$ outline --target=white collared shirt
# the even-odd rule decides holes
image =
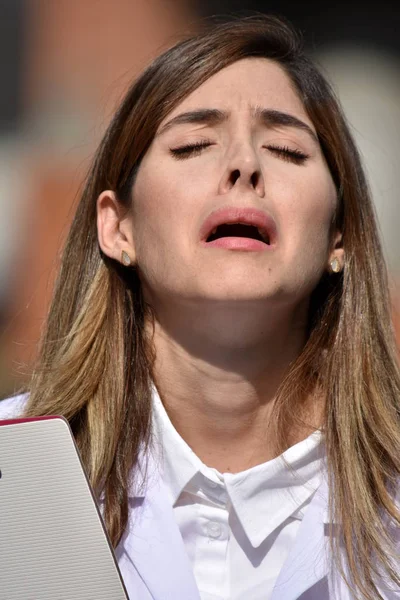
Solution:
[[[268,600],[280,570],[292,546],[305,511],[321,481],[324,455],[324,446],[321,433],[317,431],[301,442],[288,449],[283,455],[239,473],[220,473],[215,469],[205,466],[173,427],[157,392],[154,387],[153,400],[153,422],[162,475],[194,574],[202,600]],[[291,471],[283,461],[282,456],[295,471]]]

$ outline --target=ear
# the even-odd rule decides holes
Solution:
[[[97,229],[99,245],[103,253],[110,258],[122,262],[122,252],[126,252],[133,263],[135,263],[136,254],[133,239],[133,225],[131,215],[118,201],[115,192],[108,190],[101,193],[97,201]]]
[[[343,237],[341,232],[337,230],[334,234],[332,240],[331,244],[331,248],[328,259],[329,264],[333,261],[331,260],[337,259],[339,262],[342,271],[345,261],[345,252],[343,246]]]

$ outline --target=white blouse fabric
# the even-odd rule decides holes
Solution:
[[[314,493],[321,482],[324,456],[324,447],[322,433],[317,431],[304,440],[288,449],[283,455],[239,473],[221,473],[203,464],[174,428],[154,387],[153,398],[153,424],[156,443],[156,454],[161,466],[161,476],[166,486],[174,513],[194,574],[202,600],[268,600],[280,570],[292,546],[302,519]],[[284,463],[283,456],[290,468]]]

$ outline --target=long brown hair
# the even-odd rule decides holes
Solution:
[[[128,520],[128,485],[134,485],[139,449],[146,449],[150,438],[152,350],[144,325],[152,312],[142,299],[140,280],[135,272],[105,258],[99,250],[96,227],[96,200],[104,189],[114,189],[121,204],[129,208],[136,171],[162,120],[179,102],[217,71],[245,57],[264,57],[280,64],[292,81],[316,129],[324,153],[337,188],[339,203],[335,226],[342,231],[346,262],[343,274],[324,276],[312,296],[308,342],[280,387],[276,402],[277,455],[288,447],[289,433],[294,422],[293,405],[300,406],[309,391],[318,389],[325,401],[324,429],[330,489],[330,512],[342,525],[342,537],[332,536],[332,551],[341,570],[339,542],[343,542],[352,588],[368,600],[381,598],[375,584],[381,565],[397,586],[400,582],[391,560],[393,548],[386,524],[400,526],[400,515],[393,501],[393,490],[400,472],[400,381],[390,313],[386,272],[369,192],[357,152],[338,103],[328,83],[304,53],[299,38],[288,24],[274,17],[260,16],[213,25],[175,45],[154,61],[129,90],[98,148],[69,234],[41,346],[40,357],[31,382],[27,415],[62,414],[69,420],[94,490],[105,492],[105,520],[113,544],[117,546]]]

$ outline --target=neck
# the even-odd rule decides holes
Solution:
[[[305,311],[287,316],[274,314],[274,319],[255,320],[254,312],[248,310],[239,312],[225,308],[219,313],[203,311],[197,317],[193,312],[185,318],[184,311],[179,311],[179,324],[164,314],[155,321],[154,342],[156,353],[153,375],[163,403],[172,422],[178,432],[204,463],[223,472],[239,472],[266,461],[274,457],[272,410],[277,391],[292,362],[296,359],[305,342]]]

